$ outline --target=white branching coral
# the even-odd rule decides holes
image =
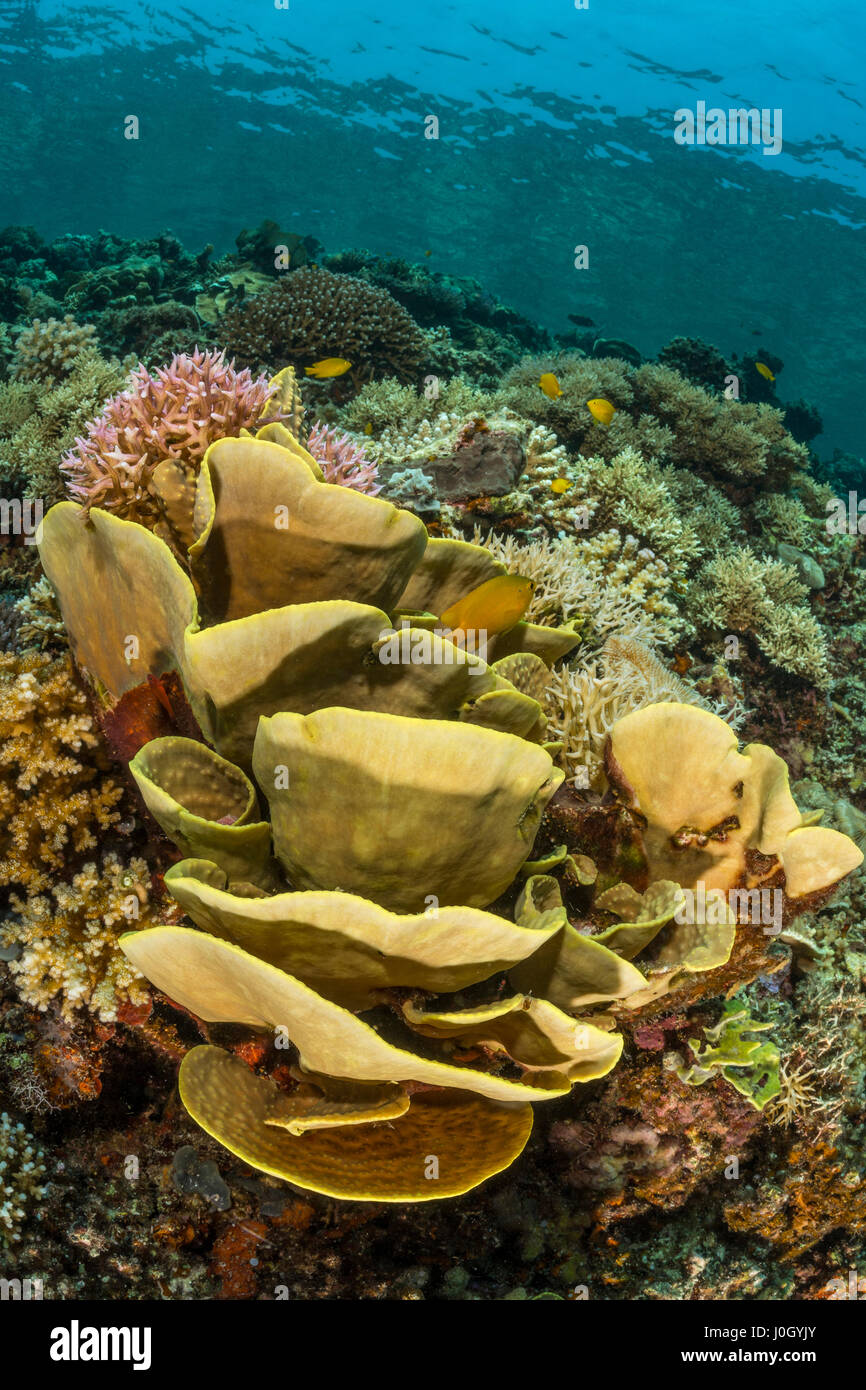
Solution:
[[[63,1017],[71,1021],[76,1011],[85,1007],[103,1021],[114,1021],[121,1003],[142,1004],[148,999],[148,987],[117,946],[119,933],[147,922],[153,914],[149,899],[149,871],[144,860],[135,857],[126,865],[113,854],[107,854],[99,870],[95,862],[85,864],[69,883],[57,882],[49,893],[25,898],[11,895],[11,908],[16,915],[0,929],[0,945],[18,947],[20,955],[9,964],[22,999],[44,1012],[56,997]]]
[[[560,757],[570,776],[575,778],[579,786],[601,790],[606,784],[603,766],[604,741],[616,721],[635,710],[652,704],[670,701],[698,705],[724,718],[735,727],[742,716],[742,707],[721,705],[707,700],[694,688],[668,669],[646,645],[632,638],[613,636],[608,639],[597,659],[585,665],[576,664],[553,671],[543,696],[543,704],[548,720],[548,737],[563,744]]]
[[[46,1190],[42,1180],[46,1172],[43,1151],[21,1123],[17,1123],[5,1112],[0,1115],[0,1244],[10,1246],[20,1240],[23,1225],[32,1207],[42,1199]]]
[[[612,530],[578,541],[566,538],[553,540],[543,537],[523,546],[512,537],[483,532],[476,527],[473,542],[483,545],[512,572],[534,580],[535,587],[528,615],[532,621],[555,624],[579,617],[586,619],[588,634],[599,642],[615,633],[653,644],[667,645],[674,641],[683,624],[678,609],[669,597],[672,581],[667,566],[650,550],[641,546],[634,537]]]

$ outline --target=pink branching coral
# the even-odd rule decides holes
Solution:
[[[79,437],[61,462],[69,495],[88,511],[93,505],[152,527],[161,517],[160,503],[151,482],[155,467],[172,458],[190,478],[196,476],[207,447],[217,438],[239,435],[241,430],[263,422],[263,413],[275,390],[264,375],[254,378],[248,368],[238,372],[220,351],[175,355],[169,364],[152,372],[142,365],[131,375],[128,388],[107,402],[98,418],[88,423],[86,438]],[[276,404],[272,419],[282,419]]]
[[[361,448],[347,434],[316,422],[307,441],[307,449],[320,465],[327,483],[342,485],[370,495],[376,495],[382,490],[377,481],[378,469],[376,463],[368,459]]]

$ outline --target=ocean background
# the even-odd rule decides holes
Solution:
[[[107,230],[131,238],[172,229],[190,249],[233,250],[236,233],[267,217],[324,243],[329,253],[352,246],[426,262],[434,269],[471,277],[555,333],[570,330],[569,314],[590,317],[604,336],[625,339],[650,356],[676,335],[703,337],[728,355],[760,349],[783,359],[779,396],[814,401],[826,422],[813,447],[825,459],[837,448],[863,456],[863,286],[866,281],[866,147],[862,79],[866,24],[860,4],[741,3],[697,9],[685,0],[659,5],[548,0],[403,5],[342,0],[291,0],[286,10],[267,0],[214,0],[193,6],[74,4],[53,0],[0,0],[0,224],[32,224],[43,237]],[[681,147],[673,140],[674,111],[701,102],[783,109],[783,152],[770,158],[758,147]],[[590,246],[590,269],[574,269],[574,247]],[[439,117],[439,140],[424,139],[425,116]],[[124,118],[139,117],[140,139],[124,139]]]

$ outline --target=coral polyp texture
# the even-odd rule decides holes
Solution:
[[[425,338],[409,313],[385,290],[350,275],[335,274],[320,267],[304,267],[289,274],[226,314],[217,327],[221,338],[241,361],[255,367],[279,368],[291,364],[300,372],[325,358],[341,358],[350,362],[351,379],[358,384],[380,375],[406,380],[417,379],[426,353]]]

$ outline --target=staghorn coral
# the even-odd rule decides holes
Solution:
[[[774,665],[823,687],[829,683],[826,640],[818,622],[802,604],[809,592],[792,567],[778,560],[760,559],[745,545],[717,556],[704,564],[691,591],[692,610],[697,624],[727,632],[753,634],[760,648]]]
[[[425,354],[424,336],[407,311],[384,290],[348,275],[335,274],[320,268],[305,267],[288,274],[244,304],[228,311],[217,326],[220,338],[240,360],[256,367],[293,365],[299,372],[326,357],[344,357],[352,363],[351,379],[357,386],[375,376],[390,376],[406,382],[417,377]]]
[[[762,534],[769,544],[782,544],[810,549],[827,543],[826,515],[812,516],[798,497],[777,493],[772,493],[757,500],[754,507],[754,519],[758,522]]]
[[[3,826],[0,859],[0,884],[23,885],[32,893],[47,888],[73,855],[81,855],[94,848],[102,834],[121,817],[118,808],[124,790],[107,775],[108,759],[69,655],[53,659],[47,654],[28,652],[21,655],[0,654],[0,818]]]
[[[45,1153],[21,1123],[17,1123],[5,1112],[0,1115],[0,1245],[10,1247],[21,1239],[23,1227],[33,1209],[43,1198],[46,1188],[42,1180],[46,1174]]]
[[[306,448],[321,468],[326,482],[348,487],[375,496],[382,490],[377,481],[378,471],[377,465],[366,457],[364,450],[345,433],[316,422],[307,440]]]
[[[30,326],[21,330],[17,337],[11,375],[15,380],[27,382],[59,381],[70,373],[80,354],[96,349],[96,333],[92,324],[80,325],[68,313],[62,321],[50,317],[45,323],[35,318]]]
[[[156,468],[168,460],[173,461],[185,477],[194,479],[208,446],[215,439],[236,434],[258,423],[274,400],[276,388],[263,377],[254,378],[248,370],[236,371],[221,353],[197,352],[179,355],[153,373],[141,366],[131,375],[128,388],[107,402],[100,416],[87,424],[86,432],[64,456],[60,466],[66,480],[67,491],[87,512],[95,506],[152,527],[164,519],[164,504],[152,478]]]
[[[137,857],[124,864],[114,853],[104,855],[101,864],[86,862],[68,883],[55,881],[49,892],[22,898],[13,893],[9,899],[13,914],[0,929],[2,946],[15,948],[18,954],[8,965],[22,999],[43,1012],[56,1000],[63,1018],[70,1020],[83,1008],[105,1023],[115,1020],[121,1004],[142,1005],[150,996],[145,982],[119,948],[118,941],[122,925],[148,925],[154,915],[148,893],[149,873],[146,863]]]

